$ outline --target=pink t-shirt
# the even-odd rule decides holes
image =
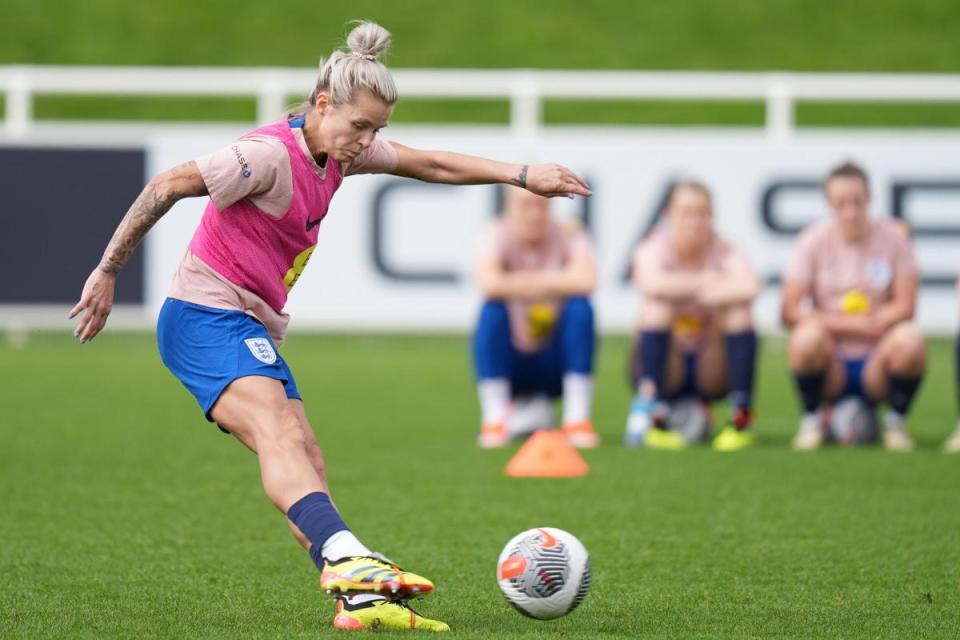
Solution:
[[[197,159],[197,164],[215,206],[221,211],[244,199],[266,215],[280,220],[287,211],[293,198],[293,179],[290,156],[284,143],[276,137],[254,133],[243,137],[234,144]],[[289,315],[274,309],[259,295],[232,282],[188,250],[175,273],[169,296],[197,304],[221,309],[245,311],[264,324],[278,346],[283,341],[289,321]],[[376,138],[372,145],[344,168],[344,176],[366,173],[387,173],[396,169],[398,159],[395,149],[387,142]],[[323,179],[326,170],[314,162],[300,128],[291,128],[291,133],[315,173]]]
[[[501,219],[490,224],[480,237],[478,243],[478,259],[496,259],[506,272],[562,270],[574,257],[585,256],[594,257],[593,246],[588,234],[581,227],[571,228],[552,220],[543,242],[535,246],[522,242],[512,231],[506,221]],[[541,300],[506,300],[513,343],[518,350],[529,353],[540,350],[551,337],[563,300],[554,297]]]
[[[784,281],[809,287],[814,309],[823,311],[856,314],[871,312],[892,299],[894,280],[905,277],[916,277],[918,270],[912,244],[900,223],[893,220],[871,220],[865,237],[861,242],[849,243],[844,240],[838,225],[832,218],[809,225],[799,236],[784,274]],[[877,341],[863,338],[841,336],[836,339],[841,357],[851,359],[865,358]]]
[[[677,255],[669,222],[662,222],[650,234],[636,249],[633,257],[634,273],[639,273],[639,284],[642,290],[644,273],[650,271],[644,265],[654,266],[659,270],[693,274],[704,273],[722,274],[733,271],[742,272],[740,265],[751,265],[748,256],[720,235],[714,233],[708,246],[700,259],[696,261],[684,261]],[[713,319],[713,310],[691,301],[678,304],[675,313],[672,333],[676,344],[683,352],[694,352],[700,347],[703,338]]]

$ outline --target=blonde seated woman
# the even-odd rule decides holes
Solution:
[[[485,448],[503,447],[515,434],[509,430],[511,401],[529,397],[563,398],[562,430],[574,447],[591,448],[599,443],[590,418],[593,397],[594,315],[588,297],[596,287],[597,269],[592,242],[583,228],[565,226],[551,218],[548,199],[518,188],[508,187],[503,216],[489,226],[479,243],[476,277],[484,298],[473,340],[474,366],[482,417],[478,444]]]
[[[760,282],[745,254],[715,232],[712,199],[708,188],[703,183],[686,179],[673,185],[661,223],[636,251],[633,264],[633,281],[644,297],[630,369],[635,396],[631,406],[624,439],[626,445],[675,450],[684,448],[689,440],[670,426],[670,407],[683,400],[700,402],[703,425],[709,425],[709,402],[728,395],[732,410],[725,428],[712,441],[718,451],[737,451],[753,444],[751,412],[757,343],[752,317],[752,303],[760,290]],[[702,433],[689,439],[701,439],[709,434]]]
[[[829,419],[824,404],[840,407],[840,401],[861,402],[871,418],[862,422],[870,426],[875,404],[886,402],[888,406],[881,431],[883,444],[890,451],[910,451],[914,445],[905,428],[905,421],[926,368],[926,345],[923,337],[913,324],[918,286],[918,270],[912,244],[903,225],[894,220],[872,220],[868,213],[870,195],[867,174],[856,164],[845,163],[830,171],[824,182],[824,192],[832,214],[829,219],[811,224],[799,235],[783,278],[782,322],[789,328],[788,359],[804,412],[792,447],[804,451],[818,448],[825,440],[853,443],[875,439],[869,426],[864,431]]]

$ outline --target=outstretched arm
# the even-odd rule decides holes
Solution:
[[[87,279],[80,300],[70,312],[70,319],[85,311],[73,334],[83,343],[89,341],[101,331],[112,308],[116,277],[149,229],[181,198],[207,195],[207,189],[195,162],[190,161],[159,174],[149,182],[127,212],[114,233],[97,267]]]
[[[448,184],[489,184],[500,183],[516,185],[545,197],[582,195],[589,196],[591,192],[586,182],[569,169],[560,165],[552,164],[523,165],[506,163],[478,157],[449,152],[418,150],[390,141],[398,156],[398,163],[393,174],[429,182]]]

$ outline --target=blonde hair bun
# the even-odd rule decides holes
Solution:
[[[367,21],[361,21],[347,36],[346,43],[352,53],[362,57],[375,59],[388,50],[391,42],[391,33],[378,24]]]
[[[388,70],[377,58],[389,48],[391,37],[390,33],[380,25],[367,21],[360,21],[350,32],[346,41],[349,51],[335,49],[328,58],[320,60],[320,71],[307,106],[315,104],[318,95],[322,92],[329,94],[332,103],[338,105],[350,102],[357,90],[367,89],[391,106],[398,100],[398,93],[393,79]]]

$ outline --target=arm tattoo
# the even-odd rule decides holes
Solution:
[[[527,188],[527,174],[529,166],[524,164],[518,176],[512,179],[511,183],[522,188]]]
[[[153,183],[147,185],[132,205],[118,226],[105,251],[98,268],[109,275],[117,275],[123,267],[144,236],[161,217],[181,198],[191,195],[201,195],[206,192],[204,184],[200,193],[187,193],[174,190],[160,192]],[[171,177],[181,176],[188,166],[182,165],[170,171]]]

